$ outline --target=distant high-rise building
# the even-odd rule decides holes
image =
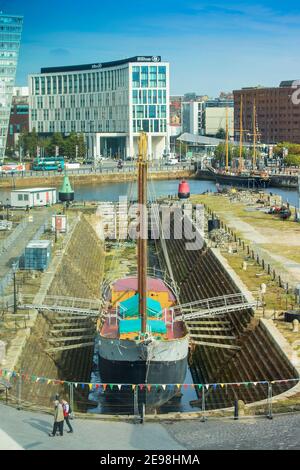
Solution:
[[[23,20],[22,16],[6,15],[0,12],[0,162],[4,160],[9,121],[10,117],[12,98],[19,52]]]

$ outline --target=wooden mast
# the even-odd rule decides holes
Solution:
[[[225,146],[226,152],[226,161],[225,165],[226,171],[227,173],[229,169],[229,131],[228,126],[229,128],[228,119],[228,107],[226,107],[226,142]]]
[[[243,95],[241,95],[240,108],[240,139],[239,158],[239,171],[241,172],[243,169],[243,128]]]
[[[147,160],[147,134],[141,131],[138,144],[138,192],[139,214],[140,220],[138,242],[138,283],[139,305],[139,315],[141,319],[141,332],[146,334],[147,324],[147,309],[146,305],[147,293],[147,238],[148,234],[147,225]]]
[[[256,114],[256,101],[254,97],[253,112],[253,170],[255,170],[256,164],[256,150],[257,137],[257,133]]]

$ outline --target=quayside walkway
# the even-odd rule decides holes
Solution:
[[[300,413],[276,416],[272,421],[266,418],[251,418],[235,421],[231,418],[222,419],[210,418],[205,422],[198,420],[173,422],[170,420],[159,423],[147,422],[143,424],[98,420],[76,419],[72,422],[75,432],[71,434],[65,433],[63,437],[52,438],[47,435],[52,429],[53,417],[46,414],[20,411],[0,404],[0,449],[49,450],[156,450],[244,450],[264,449],[269,450],[300,450]]]

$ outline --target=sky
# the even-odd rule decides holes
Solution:
[[[230,91],[246,86],[277,86],[283,80],[300,79],[300,3],[293,0],[279,1],[275,0],[231,1],[157,0],[144,1],[138,0],[0,0],[0,9],[5,13],[24,15],[24,23],[17,77],[17,86],[27,85],[27,74],[39,72],[41,67],[105,62],[140,55],[159,55],[170,63],[171,83],[171,94],[182,94],[189,92],[218,96],[220,91]]]

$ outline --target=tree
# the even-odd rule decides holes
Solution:
[[[176,154],[182,155],[186,156],[186,154],[188,151],[188,144],[185,142],[181,142],[183,141],[176,140],[175,149]]]
[[[233,158],[239,158],[240,156],[240,147],[238,146],[234,146],[233,151]],[[247,159],[248,155],[248,151],[246,147],[242,147],[242,157],[243,159]]]
[[[225,167],[226,163],[226,144],[224,143],[220,143],[216,148],[214,152],[214,160],[221,166]],[[232,161],[232,159],[238,159],[240,156],[240,150],[239,146],[233,146],[235,145],[229,143],[228,146],[228,155],[229,165],[231,165]],[[248,151],[246,147],[242,147],[242,156],[243,160],[247,159],[248,157]]]
[[[216,138],[225,140],[226,138],[226,132],[223,128],[219,128],[219,129],[216,134]]]
[[[39,139],[35,129],[33,128],[32,132],[25,132],[20,134],[18,143],[20,147],[22,147],[24,153],[28,155],[32,158],[36,155],[37,147],[39,144]]]
[[[59,155],[64,155],[65,141],[61,133],[54,133],[51,137],[51,139],[49,145],[48,145],[46,150],[48,155],[55,155],[56,151],[56,147],[58,147],[59,153]]]
[[[218,162],[220,166],[224,166],[225,168],[226,162],[226,144],[224,143],[220,143],[216,148],[214,152],[214,160]],[[228,144],[228,155],[229,165],[231,165],[232,159],[234,156],[234,150],[235,148],[233,144]]]
[[[86,154],[86,145],[85,141],[84,136],[83,134],[79,134],[77,137],[78,153],[77,158],[81,160],[82,160],[85,158]]]
[[[282,157],[284,157],[285,156],[283,150],[286,149],[288,150],[288,154],[296,155],[300,155],[300,145],[295,143],[285,142],[284,142],[277,144],[277,145],[274,149],[274,153],[279,156]]]
[[[295,166],[300,167],[300,155],[296,155],[290,154],[289,155],[285,157],[283,163],[287,166]]]

